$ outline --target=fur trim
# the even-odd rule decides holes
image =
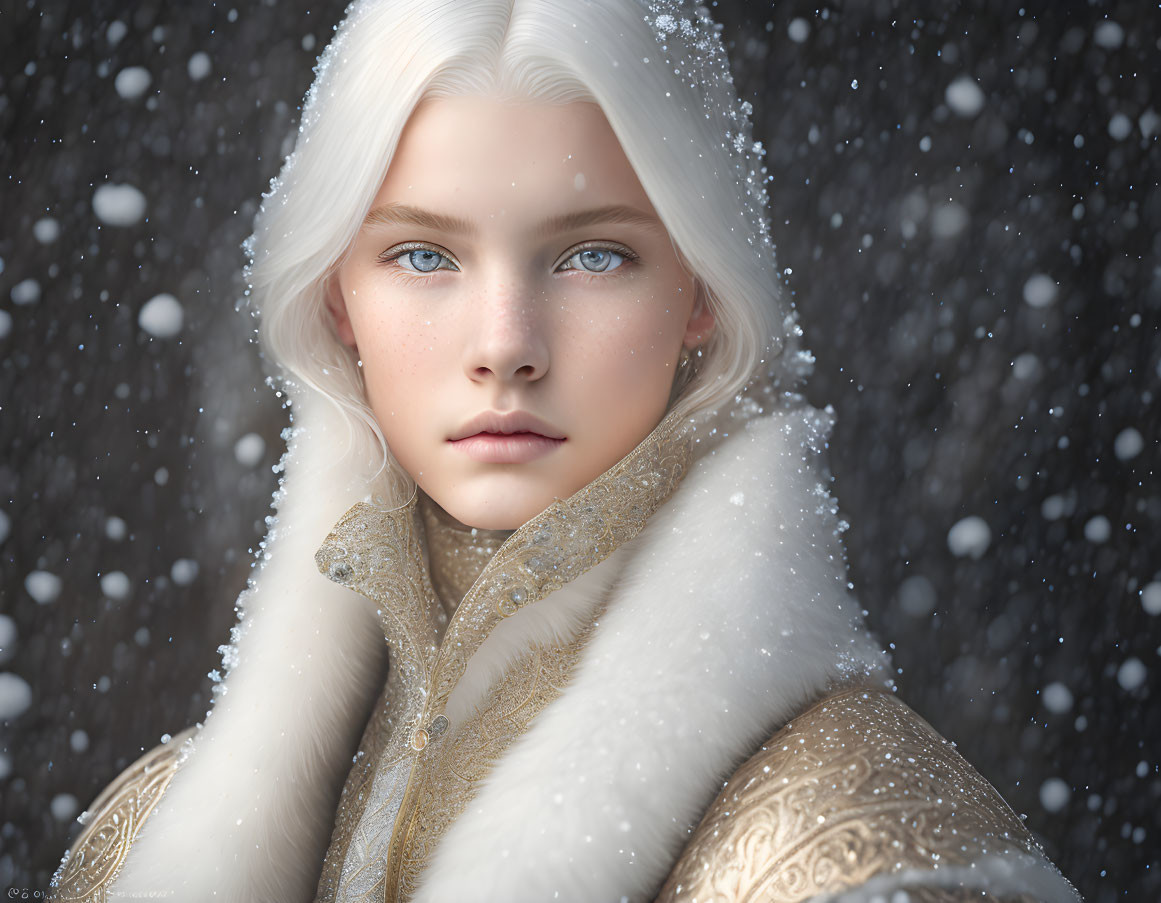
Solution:
[[[638,537],[571,584],[495,628],[476,654],[448,703],[453,724],[476,707],[493,682],[532,644],[567,641],[588,623],[602,601],[610,604],[571,684],[502,759],[472,806],[449,831],[434,856],[416,901],[479,899],[642,899],[663,880],[686,835],[731,769],[799,708],[839,679],[879,667],[883,655],[860,630],[857,604],[849,597],[833,505],[808,459],[825,429],[817,412],[806,409],[755,420],[707,452]],[[326,407],[304,412],[299,404],[297,421],[314,424],[310,437],[293,438],[287,457],[298,491],[284,490],[265,566],[239,604],[244,613],[226,659],[234,662],[192,750],[138,837],[112,890],[124,894],[168,890],[175,901],[286,901],[311,899],[331,830],[338,794],[371,704],[381,687],[384,645],[371,605],[316,573],[312,556],[328,529],[362,495],[332,458],[345,428]]]
[[[350,462],[342,461],[348,428],[329,403],[316,397],[295,404],[295,421],[312,424],[309,435],[296,429],[283,462],[289,472],[275,500],[279,520],[268,535],[262,567],[238,601],[240,619],[232,634],[233,647],[223,647],[227,678],[216,687],[213,706],[155,811],[142,827],[109,893],[128,897],[168,890],[171,903],[312,900],[342,786],[370,708],[384,680],[385,645],[374,611],[364,598],[322,577],[314,566],[313,555],[335,521],[366,492],[365,485],[350,486]]]
[[[445,713],[452,725],[458,725],[475,712],[493,686],[513,663],[532,648],[566,645],[576,638],[591,621],[601,602],[605,600],[624,562],[623,550],[619,549],[598,565],[536,604],[528,606],[496,625],[471,658],[461,679],[448,698]]]
[[[470,808],[446,833],[414,898],[417,903],[472,899],[524,901],[646,899],[661,884],[692,827],[730,772],[773,731],[831,684],[884,666],[883,654],[861,630],[858,606],[850,596],[833,506],[808,458],[818,439],[818,412],[807,409],[755,420],[698,462],[668,504],[657,513],[640,536],[620,550],[624,565],[609,608],[568,689],[545,711],[499,763]]]

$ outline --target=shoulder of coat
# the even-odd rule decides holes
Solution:
[[[891,693],[875,688],[853,688],[831,693],[778,731],[732,775],[699,824],[663,888],[659,900],[718,901],[771,901],[789,903],[842,893],[884,876],[907,874],[908,898],[912,903],[978,899],[980,892],[951,879],[963,868],[973,868],[984,857],[1032,857],[1051,869],[1033,838],[995,789],[931,726]],[[990,899],[1016,900],[1031,899],[1014,894]]]
[[[82,817],[85,826],[68,852],[51,882],[49,899],[68,903],[104,903],[109,887],[119,871],[142,825],[157,804],[178,769],[181,748],[185,740],[195,733],[197,727],[191,727],[144,754],[121,772],[96,798]]]

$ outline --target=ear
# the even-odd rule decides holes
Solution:
[[[339,283],[338,273],[333,272],[327,277],[324,288],[325,303],[330,315],[336,332],[341,341],[349,347],[356,347],[355,337],[346,305]]]
[[[687,327],[683,343],[686,348],[693,349],[703,344],[713,332],[716,321],[708,299],[708,293],[699,279],[695,283],[696,299]]]

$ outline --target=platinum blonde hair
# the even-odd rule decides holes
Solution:
[[[353,241],[377,193],[409,116],[425,97],[476,94],[555,103],[587,101],[600,105],[646,192],[715,315],[715,329],[701,351],[696,373],[672,406],[689,414],[718,406],[738,393],[759,371],[765,354],[776,354],[784,337],[778,278],[766,224],[762,148],[750,141],[749,107],[738,102],[719,34],[705,10],[690,3],[631,0],[363,0],[353,3],[316,68],[317,77],[307,97],[296,146],[263,202],[248,249],[251,259],[248,275],[263,348],[293,402],[304,392],[320,392],[344,413],[358,458],[385,466],[392,494],[411,493],[411,481],[393,459],[366,398],[356,357],[337,337],[326,304],[327,279]]]

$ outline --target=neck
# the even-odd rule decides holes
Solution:
[[[426,494],[420,490],[418,504],[426,534],[429,566],[432,586],[449,618],[490,559],[513,531],[485,530],[466,526],[451,516]]]

